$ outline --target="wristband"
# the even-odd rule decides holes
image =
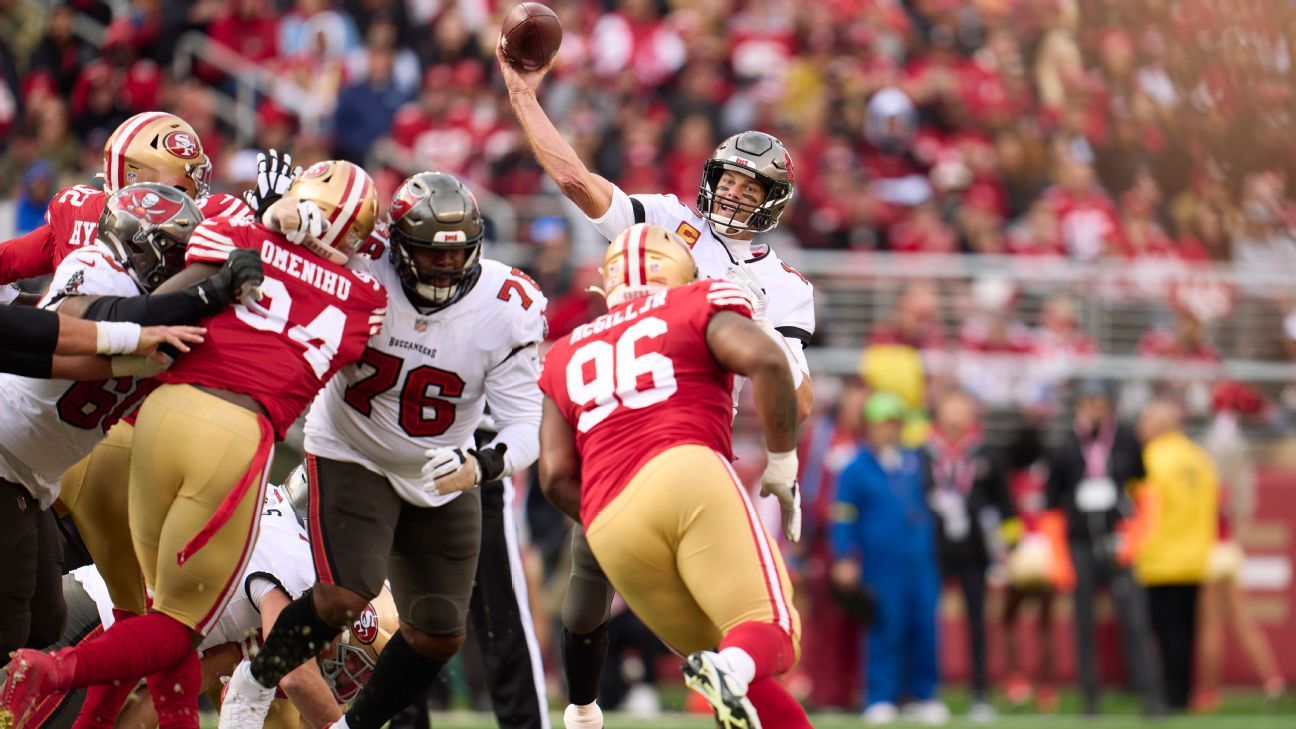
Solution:
[[[134,353],[139,347],[142,327],[138,324],[127,322],[97,322],[96,326],[97,330],[97,344],[96,353],[113,355]]]
[[[796,449],[785,452],[777,452],[767,451],[767,463],[762,478],[762,482],[775,483],[789,483],[797,480],[798,466],[798,459]]]

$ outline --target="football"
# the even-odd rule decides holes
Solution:
[[[526,71],[538,70],[550,62],[560,47],[563,32],[560,20],[551,9],[537,2],[524,2],[514,7],[505,18],[501,30],[503,54],[515,66]]]

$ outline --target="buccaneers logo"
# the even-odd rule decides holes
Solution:
[[[152,225],[160,225],[169,220],[181,210],[182,202],[165,198],[150,190],[134,190],[121,195],[117,199],[116,208]]]
[[[201,153],[201,149],[196,141],[190,133],[182,131],[173,131],[164,138],[163,146],[174,155],[183,159],[196,159]]]
[[[376,611],[372,604],[368,602],[362,612],[351,625],[351,634],[355,639],[364,644],[372,644],[378,635],[378,619]]]
[[[417,202],[418,196],[414,191],[410,189],[410,183],[406,182],[398,191],[391,204],[389,210],[390,216],[393,221],[398,220],[404,216],[413,206]]]

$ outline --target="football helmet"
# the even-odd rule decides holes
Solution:
[[[399,629],[399,616],[390,590],[385,585],[379,595],[367,605],[361,613],[334,643],[334,650],[318,659],[321,672],[339,703],[346,703],[354,699],[372,675],[378,657],[390,639]]]
[[[299,524],[305,526],[308,518],[309,508],[309,486],[306,463],[303,462],[293,469],[283,483],[283,489],[287,495],[295,516]]]
[[[717,235],[733,235],[745,232],[764,232],[776,227],[783,211],[793,194],[795,176],[791,158],[782,142],[770,134],[757,131],[748,131],[730,137],[721,143],[704,165],[703,174],[696,205],[700,215],[708,220]],[[754,178],[764,185],[766,193],[764,201],[758,205],[731,200],[717,201],[716,188],[725,170],[731,170]],[[745,222],[735,219],[742,213],[749,214]]]
[[[662,290],[684,285],[696,280],[699,271],[688,247],[679,236],[656,224],[640,223],[624,230],[608,245],[600,271],[603,281],[601,292],[605,297],[609,308]]]
[[[180,188],[197,200],[208,195],[211,175],[211,164],[196,133],[188,123],[173,114],[162,112],[145,112],[133,116],[116,128],[104,146],[104,190],[111,193],[138,182],[157,182]]]
[[[364,170],[350,161],[319,161],[296,177],[284,193],[284,198],[313,201],[325,216],[328,227],[317,240],[307,236],[301,245],[315,254],[343,266],[359,246],[366,241],[373,230],[377,215],[377,201],[374,182]]]
[[[463,297],[475,284],[481,272],[480,254],[486,227],[474,195],[461,181],[449,174],[437,172],[421,172],[407,179],[394,194],[390,207],[390,235],[393,259],[406,291],[435,308],[448,306]],[[459,266],[437,267],[419,263],[415,255],[421,251],[464,252],[463,262]]]
[[[184,267],[185,249],[190,236],[203,219],[200,208],[191,197],[175,187],[159,182],[145,182],[127,186],[113,193],[106,202],[98,223],[97,236],[112,252],[114,257],[145,292],[150,292]]]

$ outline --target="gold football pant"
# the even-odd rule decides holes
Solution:
[[[141,615],[147,610],[144,583],[134,548],[128,516],[130,461],[133,427],[126,422],[118,422],[90,454],[67,471],[61,479],[59,506],[72,517],[90,556],[106,584],[115,608]]]
[[[258,528],[265,487],[265,467],[237,504],[230,517],[202,548],[180,565],[178,555],[211,519],[224,500],[252,467],[261,436],[257,414],[188,385],[167,384],[150,394],[141,408],[136,425],[131,457],[129,507],[135,550],[146,581],[154,596],[153,608],[204,634],[209,630],[241,585],[237,582],[250,557]]]
[[[633,477],[624,490],[589,524],[585,535],[601,568],[638,617],[680,655],[716,647],[724,634],[742,622],[754,621],[771,623],[788,632],[799,654],[800,618],[793,606],[791,585],[777,546],[765,531],[744,488],[723,456],[701,445],[684,445],[666,450],[648,461]]]

